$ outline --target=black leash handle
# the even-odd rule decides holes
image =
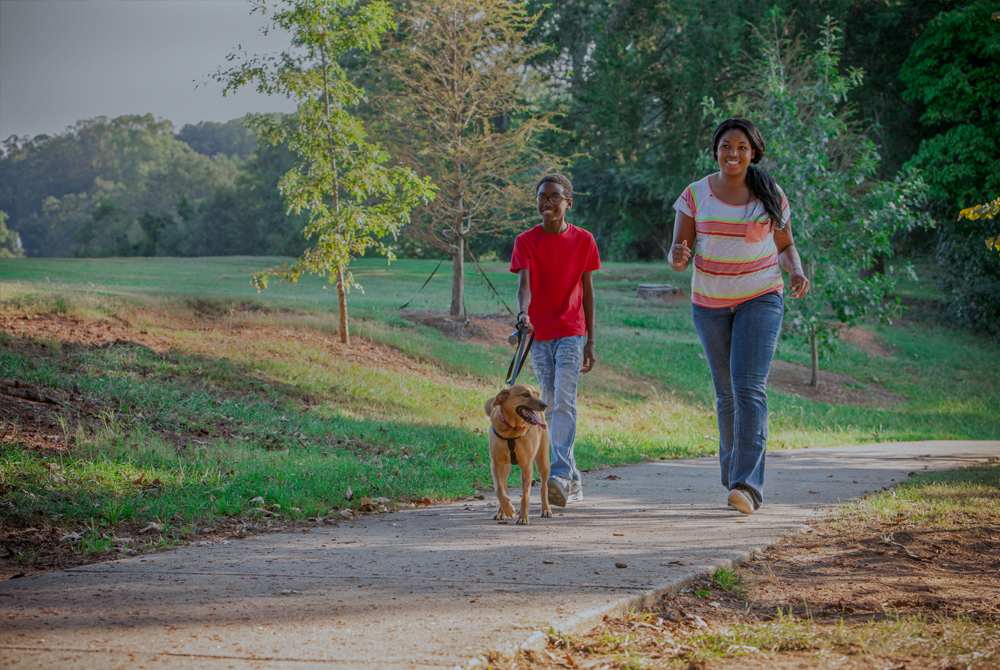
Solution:
[[[509,387],[514,385],[518,376],[529,353],[535,337],[533,329],[527,338],[524,335],[524,326],[522,321],[518,321],[517,328],[517,348],[508,370],[505,380]]]

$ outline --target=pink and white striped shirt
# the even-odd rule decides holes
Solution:
[[[693,257],[692,300],[695,305],[712,308],[729,307],[769,292],[782,292],[783,280],[772,230],[762,203],[756,199],[745,205],[729,205],[715,198],[707,177],[688,186],[674,204],[674,209],[692,217],[696,225],[696,240]],[[789,203],[782,190],[781,195],[781,209],[784,222],[790,219]]]

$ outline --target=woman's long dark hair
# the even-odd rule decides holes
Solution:
[[[774,179],[767,172],[754,166],[765,156],[765,143],[758,127],[750,120],[738,117],[734,117],[722,121],[716,129],[713,138],[713,157],[718,161],[718,146],[723,135],[728,131],[734,129],[741,130],[748,138],[754,153],[751,164],[748,168],[746,176],[750,199],[756,198],[760,200],[769,219],[775,228],[782,230],[787,226],[782,215],[782,195]]]

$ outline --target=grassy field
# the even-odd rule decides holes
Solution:
[[[0,315],[51,317],[71,329],[98,322],[131,334],[115,346],[78,346],[56,337],[20,338],[5,331],[0,337],[0,375],[74,398],[52,419],[73,449],[28,449],[9,424],[0,447],[0,521],[34,524],[41,518],[100,527],[157,520],[172,526],[180,539],[202,518],[235,517],[265,508],[269,517],[321,517],[381,496],[396,504],[416,498],[452,498],[490,490],[481,404],[501,386],[511,352],[507,347],[453,339],[400,318],[398,307],[447,308],[451,270],[446,262],[424,290],[417,292],[437,262],[360,260],[352,267],[363,289],[350,292],[349,309],[361,357],[337,349],[335,292],[317,277],[256,293],[249,274],[283,259],[237,258],[184,259],[4,260],[0,266]],[[611,264],[597,276],[599,368],[583,379],[577,450],[580,467],[593,468],[640,460],[713,453],[716,437],[711,380],[692,324],[689,304],[659,305],[633,298],[639,282],[690,283],[663,264]],[[771,446],[779,448],[843,445],[876,441],[999,438],[1000,371],[990,364],[1000,352],[998,344],[940,324],[923,283],[901,289],[919,316],[879,330],[876,336],[893,355],[881,358],[848,343],[839,347],[821,367],[905,398],[901,404],[861,406],[823,403],[771,392]],[[493,313],[505,309],[473,269],[466,275],[468,312]],[[501,263],[484,267],[508,305],[513,301],[516,280]],[[805,343],[784,339],[777,357],[802,366],[809,362]],[[74,423],[69,407],[75,402],[92,405],[88,421]],[[160,350],[132,343],[141,333],[166,345]]]

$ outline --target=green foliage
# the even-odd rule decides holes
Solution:
[[[224,123],[208,122],[201,122],[197,124],[186,124],[176,135],[177,139],[188,144],[196,152],[212,157],[221,154],[247,159],[257,150],[257,138],[251,129],[247,128],[242,119],[235,119]]]
[[[214,159],[194,152],[184,143],[174,138],[169,121],[156,121],[151,114],[143,116],[124,116],[109,120],[103,117],[81,122],[61,136],[40,136],[30,140],[11,138],[4,143],[4,155],[0,162],[3,178],[0,184],[0,207],[10,215],[9,227],[20,232],[27,255],[66,256],[77,250],[77,232],[103,203],[112,202],[120,210],[130,243],[145,249],[156,240],[143,240],[144,229],[133,223],[145,212],[172,214],[183,195],[197,202],[209,196],[219,187],[233,183],[238,170],[237,162],[223,155]],[[105,238],[116,241],[112,247],[93,249],[94,253],[105,255],[122,252],[118,242],[122,232],[117,230],[112,234],[88,233],[93,244]]]
[[[1000,150],[1000,139],[997,135],[1000,113],[1000,22],[991,18],[997,7],[994,0],[977,0],[950,12],[943,12],[930,22],[914,44],[900,74],[907,86],[904,96],[908,100],[922,103],[926,107],[921,122],[935,134],[924,141],[911,163],[924,171],[939,206],[951,209],[956,202],[961,208],[986,200],[1000,191],[1000,175],[994,167],[995,157]]]
[[[5,212],[0,211],[0,258],[9,258],[24,257],[24,252],[21,243],[20,237],[18,233],[7,228],[6,223],[8,216]]]
[[[872,142],[855,128],[845,101],[849,92],[859,84],[863,74],[856,70],[840,71],[840,28],[828,17],[814,53],[805,53],[801,37],[787,37],[787,26],[778,13],[771,13],[771,24],[757,33],[761,46],[760,54],[747,69],[748,85],[745,96],[729,106],[726,116],[747,115],[763,127],[768,149],[762,166],[772,173],[792,204],[792,230],[812,286],[806,298],[785,301],[791,328],[817,343],[831,342],[839,323],[852,324],[872,314],[886,321],[896,313],[893,303],[885,301],[895,282],[891,275],[872,271],[879,259],[893,253],[892,236],[895,231],[928,224],[919,214],[925,188],[918,174],[904,174],[891,181],[876,181],[878,157]],[[708,100],[706,107],[719,121],[725,115]]]
[[[370,248],[392,256],[380,238],[393,234],[408,221],[411,209],[432,197],[432,186],[406,168],[388,166],[389,154],[368,140],[362,122],[349,111],[361,101],[363,92],[351,83],[336,59],[349,50],[369,51],[378,45],[379,36],[392,26],[388,5],[383,2],[369,3],[354,11],[355,0],[308,0],[269,7],[264,1],[255,3],[255,11],[270,15],[273,25],[292,34],[292,51],[275,58],[257,56],[216,74],[216,79],[225,84],[224,94],[252,84],[261,93],[286,95],[298,101],[297,113],[281,118],[260,114],[248,115],[248,124],[270,145],[285,143],[301,161],[280,180],[279,188],[292,212],[308,211],[309,220],[303,233],[316,241],[293,263],[255,274],[257,288],[266,288],[270,275],[295,283],[303,273],[318,274],[336,282],[340,305],[341,341],[348,342],[346,292],[355,283],[348,267],[353,259]]]
[[[951,314],[962,324],[1000,336],[1000,305],[995,298],[1000,288],[1000,267],[991,248],[983,249],[983,236],[995,240],[1000,233],[1000,221],[993,218],[973,224],[970,218],[953,219],[955,208],[967,208],[996,197],[1000,190],[1000,174],[994,166],[1000,150],[1000,67],[1000,22],[996,14],[996,3],[990,0],[978,0],[934,18],[914,44],[900,76],[907,85],[905,96],[926,106],[922,121],[931,136],[924,140],[909,163],[922,169],[931,187],[933,210],[943,224],[935,256],[942,268],[941,281]]]

